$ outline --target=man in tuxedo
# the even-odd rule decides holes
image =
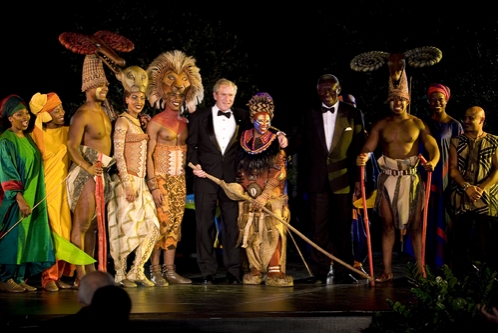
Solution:
[[[194,170],[194,192],[197,235],[196,233],[197,261],[203,277],[203,283],[210,284],[214,281],[218,268],[216,250],[213,245],[216,235],[216,227],[214,223],[215,212],[218,203],[221,212],[222,228],[223,263],[227,271],[227,283],[232,284],[242,283],[242,253],[240,247],[236,247],[239,232],[237,224],[238,203],[228,198],[223,189],[217,184],[205,176],[209,174],[228,183],[236,183],[236,171],[240,133],[249,126],[249,116],[248,111],[232,107],[238,87],[232,82],[226,79],[220,79],[215,84],[213,90],[213,97],[216,103],[213,107],[198,110],[191,114],[189,122],[187,161],[196,166]]]
[[[297,142],[302,165],[300,168],[308,196],[308,200],[311,223],[311,237],[317,245],[348,264],[353,265],[352,238],[351,232],[352,218],[352,200],[354,192],[360,198],[359,169],[356,165],[356,158],[365,141],[364,123],[362,111],[349,104],[339,101],[338,97],[342,91],[338,78],[330,74],[325,74],[318,79],[317,86],[318,95],[322,103],[304,114],[303,128]],[[316,283],[326,283],[331,262],[330,258],[313,247],[310,254],[312,271],[314,275]],[[334,262],[333,266],[334,276],[333,283],[356,283],[357,281],[344,265]]]
[[[214,221],[217,204],[220,209],[222,225],[221,240],[223,250],[222,259],[227,272],[227,284],[242,284],[242,252],[240,247],[236,246],[239,235],[239,229],[237,224],[238,210],[238,202],[230,199],[219,185],[207,178],[208,174],[224,181],[228,184],[236,182],[238,160],[240,146],[239,139],[242,132],[252,126],[249,117],[249,111],[233,107],[234,100],[237,92],[237,86],[232,81],[222,78],[217,81],[213,88],[213,97],[216,103],[211,107],[198,110],[190,115],[189,122],[187,144],[187,162],[197,166],[194,170],[194,193],[196,224],[196,237],[197,259],[202,276],[202,283],[207,284],[213,283],[218,269],[218,265],[214,243],[216,236],[216,227]],[[281,148],[286,148],[288,139],[278,131],[278,138]]]

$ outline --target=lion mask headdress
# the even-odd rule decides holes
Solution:
[[[165,99],[167,93],[174,92],[185,93],[186,97],[186,107],[190,113],[195,111],[197,105],[203,100],[204,94],[204,90],[201,77],[199,73],[200,69],[195,64],[195,59],[178,50],[161,53],[147,68],[147,73],[149,77],[149,85],[146,92],[146,95],[151,106],[161,110],[165,109]],[[183,80],[186,76],[187,80]]]

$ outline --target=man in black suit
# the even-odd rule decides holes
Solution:
[[[216,104],[212,107],[197,110],[190,116],[189,127],[187,161],[196,166],[194,170],[194,192],[197,235],[196,240],[198,265],[203,276],[203,283],[213,283],[218,267],[215,249],[213,245],[216,235],[216,228],[214,222],[215,211],[218,203],[221,212],[222,228],[223,263],[227,271],[227,282],[233,284],[241,283],[242,271],[242,253],[240,248],[236,246],[239,231],[237,225],[238,203],[228,198],[223,189],[217,184],[205,176],[209,174],[228,183],[236,183],[236,169],[239,145],[239,134],[249,126],[249,116],[248,111],[232,107],[238,87],[232,82],[226,79],[220,79],[214,85],[213,94]]]
[[[298,146],[301,164],[300,172],[305,184],[308,197],[311,222],[311,237],[317,245],[348,264],[353,265],[353,258],[351,228],[352,222],[352,202],[354,191],[360,198],[359,169],[356,165],[356,158],[365,141],[364,122],[362,112],[353,106],[338,100],[341,90],[340,82],[334,75],[326,74],[319,78],[317,85],[317,93],[323,105],[311,109],[304,115],[303,130],[298,137]],[[317,283],[326,283],[331,262],[330,258],[314,248],[310,252],[312,262],[311,266]],[[353,283],[357,281],[345,266],[334,261],[334,283]]]
[[[189,134],[187,140],[188,149],[187,154],[187,162],[197,166],[194,170],[194,198],[195,204],[197,261],[203,277],[202,282],[210,285],[214,280],[218,269],[218,265],[214,243],[216,235],[216,227],[214,223],[215,212],[218,204],[221,213],[222,229],[221,239],[223,250],[223,263],[227,271],[227,284],[242,284],[242,252],[240,247],[236,247],[239,235],[239,229],[237,224],[238,210],[238,202],[230,199],[219,185],[206,177],[208,174],[224,181],[228,184],[236,182],[238,159],[240,146],[239,139],[242,132],[252,126],[248,111],[233,107],[234,100],[237,92],[237,86],[232,81],[222,78],[216,82],[213,88],[213,97],[216,103],[213,107],[198,110],[191,114],[189,121]],[[278,139],[282,149],[288,145],[286,137],[278,132]]]

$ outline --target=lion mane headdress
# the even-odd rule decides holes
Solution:
[[[168,71],[172,71],[178,74],[185,73],[189,81],[187,86],[179,87],[186,93],[186,106],[190,114],[196,110],[196,106],[204,99],[204,90],[201,77],[199,73],[200,69],[195,65],[196,61],[193,57],[187,56],[184,52],[177,50],[162,53],[151,63],[147,69],[147,73],[149,77],[149,85],[146,92],[146,95],[151,106],[162,111],[165,107],[165,102],[166,92],[163,86],[163,79]]]

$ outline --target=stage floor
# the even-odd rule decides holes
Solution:
[[[190,285],[172,285],[165,287],[139,287],[126,289],[132,299],[131,326],[144,331],[195,332],[354,332],[369,326],[374,311],[390,311],[387,300],[406,302],[413,299],[410,289],[411,285],[405,276],[405,268],[409,258],[404,254],[394,253],[394,280],[383,284],[379,283],[372,286],[367,279],[361,279],[358,284],[316,285],[309,281],[310,276],[300,257],[291,255],[288,259],[288,274],[294,277],[296,284],[292,287],[279,288],[262,285],[224,285],[225,272],[220,271],[215,284],[211,285],[194,284]],[[14,293],[0,293],[0,331],[36,330],[39,322],[52,317],[75,313],[79,310],[76,290],[61,290],[57,292],[48,292],[40,289],[36,292]],[[186,265],[184,260],[183,271],[179,272],[195,281],[200,277],[199,272],[193,263]],[[376,275],[381,272],[381,258],[379,253],[374,253],[374,270]],[[36,281],[30,281],[33,285],[37,286]],[[365,269],[369,272],[368,264]]]

